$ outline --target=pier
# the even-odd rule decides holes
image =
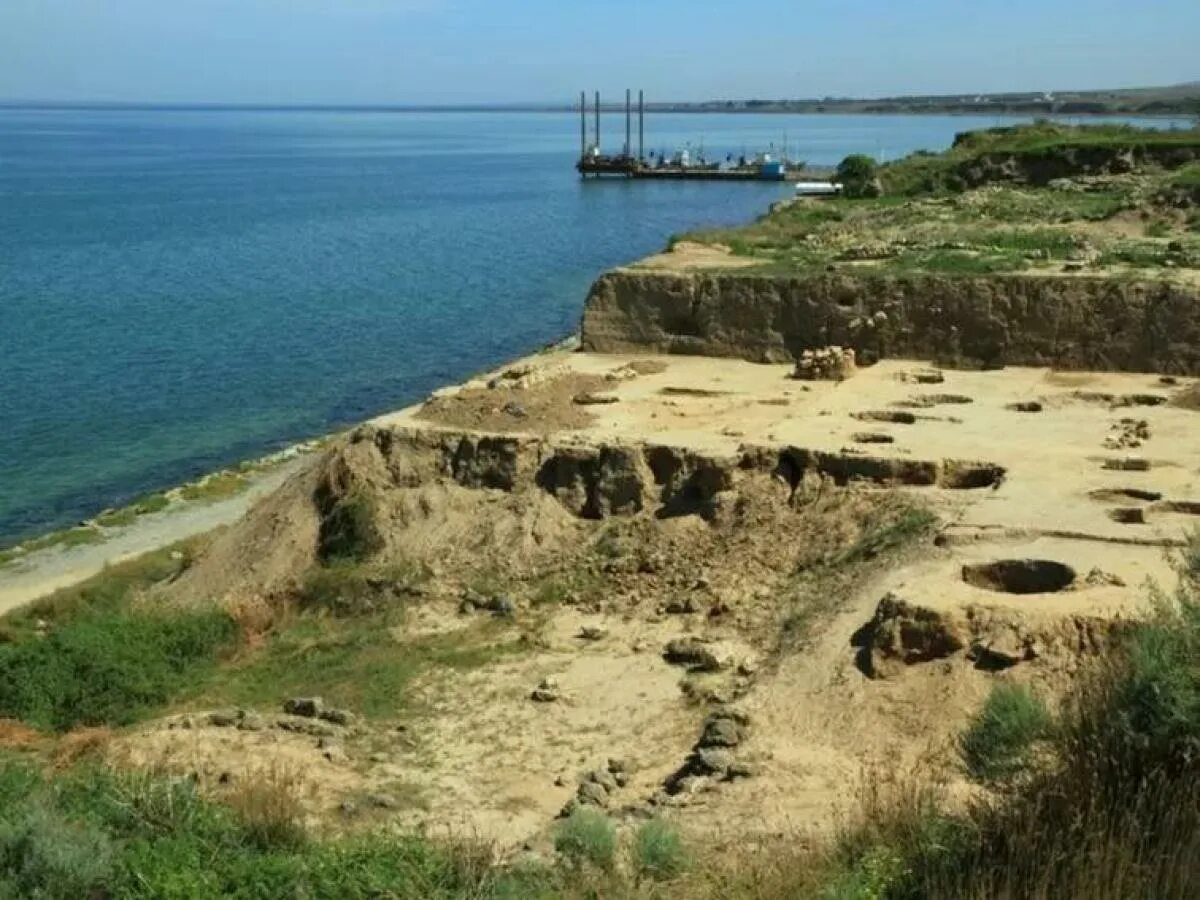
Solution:
[[[701,158],[693,162],[685,151],[669,161],[662,157],[648,162],[645,153],[645,111],[644,92],[639,89],[637,108],[638,140],[637,154],[633,153],[632,138],[633,111],[631,91],[627,90],[625,100],[625,140],[621,154],[606,154],[601,151],[600,131],[601,119],[601,100],[598,90],[594,95],[594,132],[589,143],[587,93],[580,93],[580,156],[575,168],[584,177],[616,177],[642,179],[725,181],[800,181],[814,176],[802,165],[792,165],[786,160],[762,156],[752,161],[741,159],[735,164],[710,163]]]

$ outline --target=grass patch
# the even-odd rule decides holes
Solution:
[[[220,611],[156,611],[135,608],[133,600],[142,590],[176,576],[189,564],[192,542],[185,542],[109,568],[78,585],[60,591],[9,614],[0,621],[0,715],[13,718],[45,730],[65,731],[78,726],[121,726],[146,717],[214,672],[218,659],[232,649],[236,641],[236,624]]]
[[[827,564],[834,569],[875,560],[884,555],[898,550],[928,535],[936,524],[938,518],[925,507],[907,506],[902,508],[893,515],[872,523],[851,546],[835,555]]]
[[[102,543],[105,539],[103,532],[90,526],[78,526],[54,532],[31,539],[13,547],[0,550],[0,566],[15,562],[33,553],[54,548],[68,549],[74,547]]]
[[[585,604],[602,596],[607,586],[607,580],[602,576],[580,567],[569,572],[548,576],[537,581],[532,587],[531,604],[535,607],[553,607],[566,605]]]
[[[681,875],[690,865],[690,856],[679,832],[676,828],[660,820],[653,819],[640,825],[633,835],[631,858],[634,870],[639,878],[661,881],[672,880]]]
[[[161,511],[167,508],[171,504],[169,499],[163,492],[145,496],[124,507],[103,512],[95,519],[98,525],[108,528],[123,527],[133,523],[139,517]]]
[[[500,872],[491,867],[484,848],[463,844],[440,844],[418,837],[383,835],[323,842],[306,840],[296,824],[286,782],[266,778],[234,795],[233,809],[203,799],[189,781],[114,774],[100,769],[76,769],[49,781],[30,765],[7,759],[0,768],[0,896],[54,898],[80,897],[165,898],[254,897],[387,897],[408,900],[447,900],[500,897]]]
[[[1032,746],[1038,740],[1046,737],[1052,725],[1052,719],[1043,702],[1026,687],[1020,685],[1000,684],[994,687],[983,708],[960,739],[960,752],[969,774],[978,781],[993,782],[1010,777],[1026,768]]]
[[[585,807],[579,807],[557,827],[554,840],[555,849],[568,864],[576,867],[593,866],[602,870],[610,870],[613,866],[616,854],[616,833],[612,822],[601,812]]]
[[[38,637],[40,621],[54,626],[68,623],[86,614],[101,615],[125,612],[135,595],[151,586],[177,577],[189,564],[197,541],[192,539],[106,568],[96,575],[76,585],[58,591],[18,609],[0,619],[0,640],[17,641]]]
[[[914,505],[906,498],[898,498],[896,502],[871,509],[857,536],[846,545],[825,552],[814,546],[814,554],[801,560],[792,581],[788,609],[782,621],[781,647],[801,646],[811,635],[819,622],[836,609],[870,570],[882,560],[890,559],[926,538],[934,529],[938,519],[927,508]]]
[[[241,493],[250,486],[250,482],[244,475],[234,471],[225,471],[210,475],[196,482],[183,486],[179,492],[181,499],[188,502],[211,503],[231,498]]]
[[[417,678],[432,671],[467,671],[483,667],[506,654],[519,651],[521,646],[499,623],[489,619],[457,632],[398,641],[392,631],[401,614],[394,611],[341,619],[312,614],[302,615],[276,629],[264,646],[220,668],[205,689],[191,697],[192,704],[275,708],[283,698],[295,695],[320,695],[331,703],[376,718],[390,718],[415,711],[411,688]]]
[[[902,271],[917,271],[951,275],[977,276],[1019,271],[1029,266],[1027,261],[1021,253],[991,253],[978,251],[935,250],[930,251],[906,253],[886,263],[886,267]]]
[[[946,815],[940,800],[915,805],[911,788],[900,791],[881,809],[864,808],[863,822],[840,841],[841,884],[869,884],[870,893],[833,895],[889,898],[1085,897],[1112,900],[1134,897],[1190,897],[1200,879],[1200,640],[1200,536],[1194,536],[1179,561],[1180,584],[1176,594],[1157,597],[1157,610],[1149,620],[1134,625],[1076,682],[1053,721],[1030,696],[1013,689],[997,690],[961,741],[968,764],[988,778],[998,770],[1004,777],[992,783],[993,792],[957,816]],[[1044,750],[1034,766],[1028,756],[1029,743],[1041,736]]]
[[[44,638],[28,638],[0,646],[0,716],[18,719],[42,730],[66,731],[78,726],[127,725],[156,711],[189,686],[213,672],[218,656],[232,648],[237,626],[225,612],[212,611],[192,613],[92,612],[52,629]]]
[[[330,565],[314,568],[306,578],[300,592],[299,601],[301,608],[327,612],[337,616],[352,616],[367,615],[391,609],[400,610],[405,599],[413,594],[429,577],[429,571],[423,566],[414,562],[398,562],[383,566],[365,566],[351,562],[339,561]]]

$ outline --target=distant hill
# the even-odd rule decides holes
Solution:
[[[648,108],[659,111],[796,112],[805,113],[952,113],[1074,115],[1130,114],[1200,116],[1200,80],[1176,85],[1102,90],[1050,90],[1043,92],[967,93],[943,95],[911,95],[868,98],[831,97],[795,99],[759,99],[653,104]]]

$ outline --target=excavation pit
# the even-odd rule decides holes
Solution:
[[[1075,581],[1076,573],[1073,568],[1057,561],[1033,559],[1012,559],[980,564],[964,565],[962,569],[962,580],[971,586],[991,591],[1022,595],[1060,592],[1069,588]]]

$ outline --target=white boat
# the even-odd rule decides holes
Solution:
[[[805,196],[812,196],[833,195],[841,193],[843,189],[843,185],[839,183],[820,181],[802,181],[795,184],[796,195]]]

